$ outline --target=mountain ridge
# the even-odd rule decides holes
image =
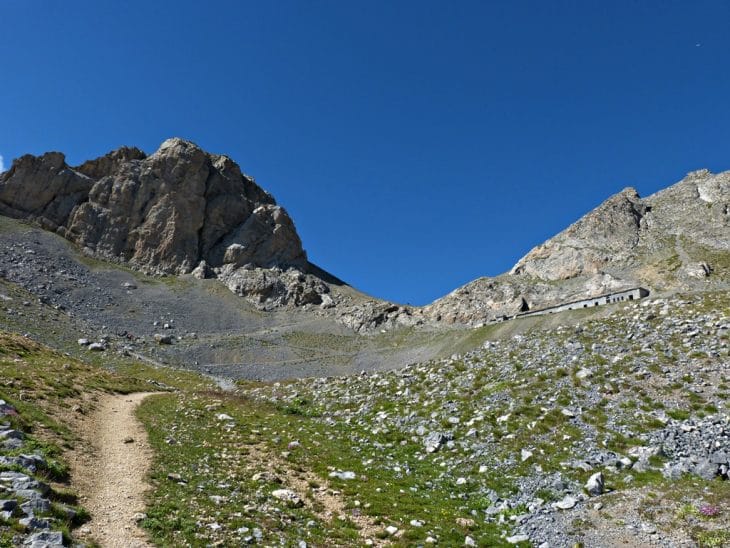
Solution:
[[[67,166],[63,153],[51,152],[38,156],[26,155],[16,160],[8,171],[0,175],[0,214],[31,221],[68,239],[94,256],[131,265],[148,273],[217,278],[233,292],[262,308],[317,306],[358,332],[376,328],[441,323],[477,325],[529,308],[543,307],[639,285],[661,290],[693,287],[703,283],[730,280],[725,257],[730,250],[730,171],[714,175],[707,170],[694,171],[675,184],[643,199],[632,186],[614,194],[562,231],[526,253],[508,273],[477,279],[423,307],[402,306],[351,291],[343,293],[344,282],[309,261],[293,221],[284,208],[226,155],[207,153],[190,141],[172,137],[149,156],[136,147],[123,147],[75,167]],[[713,266],[707,257],[719,258],[720,266]]]
[[[691,172],[680,181],[643,199],[634,188],[628,187],[607,199],[556,235],[529,251],[505,274],[477,279],[426,306],[427,313],[439,315],[453,323],[478,323],[518,312],[524,298],[530,308],[541,308],[640,285],[659,291],[727,286],[730,276],[728,255],[730,251],[730,171],[714,174],[705,169]]]

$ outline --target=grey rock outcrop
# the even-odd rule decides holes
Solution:
[[[582,274],[597,274],[607,262],[627,256],[638,243],[640,231],[647,225],[641,222],[649,208],[643,203],[635,189],[627,188],[606,201],[555,237],[530,251],[512,270],[512,274],[528,274],[544,280],[563,280]]]
[[[121,261],[150,272],[178,274],[191,272],[202,260],[213,268],[231,264],[237,267],[249,263],[260,267],[283,266],[306,267],[307,258],[293,224],[287,213],[227,156],[209,154],[190,142],[175,138],[164,142],[154,154],[147,156],[138,149],[125,147],[74,168],[69,167],[61,153],[53,152],[37,157],[25,156],[16,161],[8,172],[0,176],[0,213],[17,218],[29,219],[57,232],[98,256]]]
[[[703,278],[711,271],[711,266],[692,258],[701,258],[709,252],[730,252],[730,171],[715,175],[706,170],[690,173],[681,181],[644,199],[631,187],[610,198],[565,230],[529,252],[511,269],[511,274],[532,276],[544,281],[559,281],[578,276],[594,275],[606,272],[617,278],[626,279],[633,283],[649,284],[657,279],[656,271],[665,268],[665,282],[686,270],[690,277]]]
[[[316,277],[304,274],[308,268],[307,257],[293,223],[287,212],[228,157],[208,153],[189,141],[173,138],[164,142],[154,154],[147,156],[139,149],[124,147],[74,168],[67,165],[63,153],[51,152],[38,157],[27,155],[16,161],[9,171],[0,175],[0,214],[32,221],[58,233],[82,247],[86,252],[105,259],[127,263],[148,273],[167,274],[192,274],[199,278],[218,277],[235,292],[250,298],[256,305],[322,303],[320,295],[328,292],[327,285]]]
[[[730,271],[727,267],[730,250],[730,172],[715,174],[702,170],[690,173],[681,181],[646,198],[641,198],[634,188],[627,188],[607,200],[563,231],[530,251],[506,274],[490,278],[481,278],[457,289],[423,309],[426,317],[449,323],[480,324],[524,311],[592,297],[640,285],[652,290],[679,289],[707,289],[709,284],[729,284]]]
[[[6,444],[0,447],[0,467],[16,469],[0,471],[0,491],[4,498],[0,502],[0,519],[23,533],[15,536],[13,545],[20,545],[38,547],[63,547],[62,523],[56,518],[48,515],[52,506],[51,498],[55,495],[49,485],[34,477],[41,472],[48,474],[48,462],[39,454],[25,454],[8,456],[5,452],[21,449],[29,441],[24,433],[11,429],[9,423],[3,422],[0,425],[0,439],[11,439],[18,442],[11,447]],[[19,414],[15,408],[0,399],[0,418]]]
[[[236,269],[235,263],[228,263],[221,269],[219,277],[231,291],[247,298],[260,308],[267,309],[290,304],[300,306],[308,304],[317,305],[322,304],[322,296],[330,292],[328,285],[316,277],[302,272],[297,269],[261,268],[253,267],[250,263]]]
[[[57,152],[50,152],[40,156],[25,155],[16,160],[10,169],[0,175],[0,214],[16,218],[25,218],[36,221],[44,228],[54,230],[66,224],[71,213],[77,206],[87,199],[94,182],[91,178],[70,168],[65,162],[65,156]]]

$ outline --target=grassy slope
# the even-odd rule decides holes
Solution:
[[[149,400],[140,413],[153,432],[153,443],[160,456],[154,468],[156,488],[147,525],[161,544],[238,543],[258,527],[265,543],[351,544],[355,540],[355,529],[348,519],[322,519],[317,513],[315,492],[322,484],[341,492],[346,517],[361,511],[382,528],[393,524],[400,533],[390,540],[398,546],[424,542],[429,534],[438,538],[441,545],[461,545],[468,534],[481,545],[504,545],[502,533],[511,528],[477,518],[490,504],[483,489],[492,489],[505,498],[515,492],[516,483],[531,467],[515,457],[523,446],[533,449],[545,471],[558,470],[582,485],[590,474],[560,465],[574,456],[574,449],[564,439],[581,440],[584,428],[564,419],[557,408],[546,413],[533,403],[538,394],[554,394],[557,405],[572,405],[574,393],[587,395],[591,383],[612,383],[617,391],[635,396],[597,403],[585,411],[584,422],[606,437],[608,448],[624,453],[639,440],[619,433],[624,426],[639,434],[659,427],[651,412],[663,408],[674,418],[714,414],[730,392],[727,378],[719,379],[716,393],[702,396],[686,391],[682,381],[648,387],[636,373],[634,359],[643,359],[637,346],[636,355],[610,363],[597,357],[569,368],[556,366],[549,374],[535,374],[534,365],[523,364],[519,351],[509,355],[506,363],[466,360],[446,360],[409,368],[405,377],[397,372],[369,375],[366,379],[312,380],[256,386],[244,385],[239,396],[203,393],[170,395]],[[609,486],[618,493],[601,498],[609,510],[618,508],[622,492],[641,498],[643,517],[687,529],[701,545],[718,546],[728,538],[727,520],[730,484],[718,481],[708,482],[692,477],[670,482],[655,471],[608,475]],[[483,419],[477,425],[482,437],[496,440],[492,451],[476,459],[456,446],[452,452],[424,455],[420,441],[388,418],[415,414],[425,418],[439,413],[445,403],[437,394],[445,386],[451,402],[467,414],[482,411]],[[276,484],[251,482],[252,473],[266,469],[270,462],[280,477],[312,472],[317,478],[304,498],[311,499],[307,509],[288,510],[269,497]],[[694,313],[720,310],[727,318],[730,308],[726,294],[695,303]],[[610,336],[625,336],[630,309],[621,316],[598,321]],[[559,346],[574,336],[572,329],[552,332],[527,330],[527,335],[553,341]],[[697,511],[697,500],[721,507],[721,518],[703,518]],[[684,341],[678,337],[657,359],[671,366],[673,352],[684,352]],[[575,376],[582,365],[594,368],[593,380],[583,382]],[[328,477],[333,470],[355,471],[355,481]],[[407,388],[422,399],[416,407],[404,397]],[[524,507],[501,511],[506,523]],[[169,473],[180,474],[187,483],[179,484],[166,479]],[[576,519],[573,531],[593,527],[590,523]],[[549,502],[559,496],[548,490],[539,494]],[[706,356],[696,355],[696,363],[714,363]],[[511,420],[500,424],[498,417],[511,412]],[[443,422],[442,429],[469,429]],[[410,525],[413,518],[424,522],[424,527]],[[457,483],[459,474],[469,478],[466,484]],[[479,464],[488,464],[487,472],[478,473]],[[232,419],[219,421],[220,412]],[[449,466],[459,462],[456,474]],[[585,334],[585,345],[594,342]],[[211,493],[224,499],[209,499]]]
[[[48,465],[37,473],[40,480],[51,483],[53,490],[51,496],[54,506],[50,515],[62,521],[67,535],[70,527],[80,524],[85,519],[85,513],[77,508],[78,516],[72,520],[65,517],[63,507],[76,504],[76,495],[70,488],[67,465],[63,458],[64,452],[76,448],[80,442],[74,430],[74,414],[92,412],[96,395],[106,392],[125,393],[148,390],[160,390],[160,384],[187,389],[208,388],[208,383],[196,375],[170,370],[156,370],[137,363],[117,361],[115,373],[92,363],[85,363],[16,334],[0,332],[0,397],[17,409],[19,415],[7,417],[13,427],[25,432],[28,440],[21,449],[3,453],[10,456],[17,454],[40,453],[46,460]],[[16,518],[0,523],[0,546],[11,546],[13,535],[22,530]]]
[[[59,483],[56,501],[73,504],[74,496],[62,487],[67,475],[61,453],[78,442],[66,418],[72,406],[93,407],[93,394],[103,391],[123,392],[174,387],[176,392],[148,399],[138,413],[147,426],[157,456],[151,473],[154,486],[145,525],[158,545],[236,544],[260,529],[264,542],[296,545],[301,539],[312,545],[357,543],[357,528],[351,515],[360,512],[381,528],[394,524],[402,533],[391,541],[405,546],[424,541],[428,535],[437,536],[441,545],[462,544],[467,534],[482,544],[499,545],[505,527],[474,518],[490,505],[481,488],[487,487],[506,497],[513,491],[516,478],[526,470],[513,457],[525,445],[542,452],[545,467],[558,469],[560,461],[570,456],[559,449],[564,435],[579,439],[581,431],[531,404],[536,393],[555,391],[558,402],[569,403],[569,391],[582,388],[573,369],[556,369],[554,376],[537,375],[521,367],[519,353],[510,356],[512,375],[505,377],[499,363],[476,365],[462,359],[437,361],[411,369],[420,382],[410,387],[424,397],[421,414],[436,413],[445,402],[428,395],[442,386],[463,387],[458,405],[467,410],[494,395],[504,395],[501,405],[488,410],[479,429],[499,440],[498,450],[483,463],[512,463],[478,475],[478,462],[458,454],[423,456],[420,444],[403,430],[388,424],[387,416],[408,413],[398,372],[382,374],[382,383],[372,386],[354,380],[350,388],[307,381],[274,385],[243,385],[239,395],[216,394],[208,381],[192,373],[153,368],[113,355],[86,354],[84,362],[8,333],[0,335],[0,397],[17,406],[21,416],[17,425],[30,433],[32,446],[46,455],[51,466],[42,474]],[[720,505],[727,515],[728,484],[690,479],[670,483],[650,472],[635,475],[631,487],[619,477],[610,479],[615,487],[642,489],[647,514],[668,513],[707,545],[719,545],[729,532],[696,514],[692,499]],[[621,390],[637,392],[632,405],[625,405],[623,419],[640,432],[655,426],[637,411],[685,397],[670,408],[700,415],[713,412],[712,403],[683,393],[681,383],[652,393],[636,382],[632,362],[602,363],[590,363],[598,372],[596,381],[616,382]],[[548,320],[537,319],[490,326],[481,329],[437,334],[434,338],[445,354],[469,349],[485,340],[524,334],[561,340],[558,332],[537,331]],[[308,478],[310,492],[299,493],[308,501],[304,508],[288,508],[269,496],[279,485],[268,480],[254,482],[252,474],[269,468],[282,478],[299,475]],[[329,517],[314,493],[324,485],[341,492],[343,510]],[[404,331],[379,335],[378,344],[388,348],[404,348],[425,335]],[[57,331],[61,340],[67,337],[50,311],[32,309],[26,317],[44,323],[45,332]],[[460,457],[468,484],[456,485],[457,477],[443,468],[445,460]],[[600,404],[585,415],[602,432],[611,433]],[[707,300],[697,307],[730,314],[726,294],[713,301]],[[332,469],[354,471],[358,479],[346,481],[328,477]],[[612,446],[621,451],[634,442],[613,434]],[[0,538],[9,543],[15,524],[0,525]],[[608,329],[623,330],[621,322],[612,317],[601,321]],[[495,421],[511,407],[515,418],[504,426]],[[319,338],[296,340],[303,348],[323,343]],[[728,399],[727,379],[720,379],[719,397]],[[523,508],[502,512],[507,521]],[[168,474],[180,474],[184,482],[168,480]],[[438,384],[429,384],[428,374],[437,373]],[[352,341],[331,340],[333,349]],[[585,481],[585,473],[573,471],[576,481]],[[424,528],[410,525],[411,519],[424,521]],[[682,340],[668,342],[681,352]],[[13,327],[22,331],[22,316]],[[539,419],[539,425],[530,429],[527,424]],[[228,414],[232,419],[218,420],[220,414]]]
[[[610,363],[598,359],[579,363],[572,368],[556,367],[548,375],[534,373],[535,364],[524,364],[518,351],[507,356],[507,363],[491,363],[487,357],[479,362],[449,361],[411,368],[407,374],[417,380],[405,383],[397,373],[383,375],[381,381],[344,381],[325,385],[314,380],[254,390],[266,401],[278,402],[280,412],[298,417],[286,431],[292,436],[308,440],[305,451],[297,452],[291,457],[297,465],[313,468],[325,476],[329,465],[354,471],[368,480],[340,485],[347,495],[369,504],[368,512],[379,519],[407,529],[405,540],[421,542],[430,531],[448,544],[462,541],[465,533],[453,525],[489,505],[478,487],[488,487],[507,497],[513,489],[512,481],[529,472],[529,466],[514,458],[524,446],[540,454],[540,463],[545,470],[563,470],[562,462],[570,459],[574,449],[563,440],[581,440],[583,431],[560,416],[558,408],[545,413],[534,401],[539,394],[554,394],[559,407],[575,404],[573,393],[588,393],[591,383],[614,383],[618,392],[636,396],[618,399],[615,407],[608,401],[600,401],[586,410],[585,421],[607,438],[608,448],[623,452],[640,441],[621,435],[619,427],[629,427],[636,435],[660,427],[649,411],[665,408],[671,417],[702,416],[718,412],[717,405],[728,399],[728,378],[716,379],[718,391],[710,398],[686,391],[682,381],[664,385],[647,386],[636,372],[632,356]],[[438,390],[446,385],[449,399],[459,410],[457,416],[483,410],[484,420],[477,423],[482,436],[496,436],[495,451],[479,459],[458,450],[447,458],[424,456],[417,440],[411,438],[408,429],[388,420],[388,416],[405,417],[414,413],[426,419],[448,402],[438,396]],[[669,503],[664,511],[684,513],[692,499],[721,504],[726,515],[730,489],[727,483],[686,478],[679,483],[666,480],[654,471],[609,479],[617,489],[651,486],[650,496]],[[727,529],[717,530],[710,521],[694,520],[689,524],[696,539],[708,542],[727,537]],[[458,487],[455,474],[444,474],[439,464],[452,458],[461,463],[460,470],[477,483]],[[481,543],[494,544],[498,527],[478,522],[472,533]],[[726,293],[697,304],[697,311],[719,308],[726,317],[730,311]],[[672,352],[687,352],[684,339],[668,340],[670,348],[658,361],[672,365]],[[604,321],[608,334],[623,336],[626,332],[625,321],[613,319]],[[530,335],[551,338],[559,345],[568,341],[570,331],[561,335],[536,331]],[[579,367],[595,368],[593,379],[583,382],[575,376]],[[582,484],[590,474],[570,469],[566,474]],[[432,529],[407,527],[413,517],[423,519]],[[407,388],[422,398],[418,405],[403,396]],[[487,462],[495,473],[477,474],[478,464]],[[618,417],[615,424],[606,422],[606,410]],[[714,363],[707,356],[692,356],[699,363]],[[510,421],[500,425],[498,417],[511,414]],[[441,429],[468,428],[443,423]],[[638,343],[635,356],[642,360]],[[549,500],[555,494],[542,493]]]

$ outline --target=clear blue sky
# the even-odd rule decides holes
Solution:
[[[523,254],[623,187],[633,185],[644,196],[680,179],[688,171],[705,167],[715,171],[730,169],[730,3],[725,1],[543,1],[523,2],[341,1],[80,1],[2,0],[0,7],[0,150],[7,166],[18,155],[61,149],[73,165],[122,145],[136,145],[150,153],[168,136],[190,138],[209,151],[229,154],[292,214],[311,260],[368,293],[402,302],[424,304],[475,278],[505,272]]]

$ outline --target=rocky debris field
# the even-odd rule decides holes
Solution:
[[[343,309],[322,311],[319,307],[259,311],[242,299],[235,299],[218,281],[175,277],[156,278],[84,256],[58,236],[0,217],[0,328],[30,335],[34,339],[82,357],[93,351],[106,361],[121,353],[147,357],[156,362],[182,367],[221,377],[234,379],[279,380],[299,377],[340,375],[358,371],[391,368],[429,359],[447,350],[452,336],[469,337],[469,330],[435,332],[433,328],[414,329],[398,321],[406,315],[403,307],[363,300],[356,294],[342,294]],[[362,324],[361,319],[377,317],[377,323]]]
[[[85,323],[92,335],[109,335],[115,338],[122,337],[131,344],[139,337],[151,337],[155,333],[163,330],[165,324],[174,329],[177,336],[184,336],[196,331],[212,331],[227,332],[232,330],[259,329],[267,325],[267,320],[247,316],[238,309],[194,287],[187,288],[187,299],[183,299],[175,290],[186,286],[174,278],[148,278],[137,273],[87,258],[75,251],[56,236],[32,228],[11,225],[12,231],[0,232],[0,240],[3,244],[0,254],[0,273],[4,279],[25,289],[40,303]],[[6,313],[12,316],[21,313],[33,303],[28,300],[21,302],[5,302]]]
[[[730,541],[729,471],[730,467],[730,360],[729,356],[730,302],[726,293],[651,300],[619,308],[610,318],[489,343],[476,351],[387,373],[364,374],[355,377],[306,380],[251,389],[247,395],[311,419],[298,435],[305,453],[324,438],[336,439],[344,452],[358,455],[347,470],[334,470],[355,485],[364,477],[407,483],[411,495],[424,501],[433,498],[449,501],[462,526],[461,544],[485,545],[496,530],[503,543],[562,546],[591,539],[603,547],[626,537],[635,544],[656,546],[717,545]],[[396,530],[422,542],[451,538],[457,522],[424,513],[430,505],[424,503],[406,515],[390,516]],[[624,497],[645,501],[633,510]],[[590,537],[597,528],[603,541]]]
[[[83,255],[56,235],[0,217],[0,313],[0,327],[28,334],[37,340],[82,355],[89,349],[105,354],[127,352],[149,357],[158,362],[181,366],[228,378],[277,379],[307,376],[342,374],[359,369],[390,368],[433,356],[440,348],[429,348],[430,338],[394,348],[370,322],[363,329],[360,320],[374,316],[385,322],[402,315],[399,308],[362,300],[355,291],[339,296],[345,308],[323,310],[319,305],[261,311],[244,299],[236,299],[218,280],[200,280],[190,277],[151,277],[118,265],[102,262]],[[359,337],[355,329],[371,332],[371,337]],[[422,350],[413,351],[419,344],[425,346]],[[388,327],[404,327],[391,322]],[[85,342],[77,347],[76,340]]]
[[[62,503],[63,497],[52,490],[47,482],[49,477],[53,478],[57,472],[41,453],[37,450],[38,444],[19,427],[19,415],[16,409],[0,399],[0,518],[5,526],[9,525],[17,531],[12,537],[12,544],[37,548],[63,547],[70,523],[78,523],[84,516],[78,508]]]

